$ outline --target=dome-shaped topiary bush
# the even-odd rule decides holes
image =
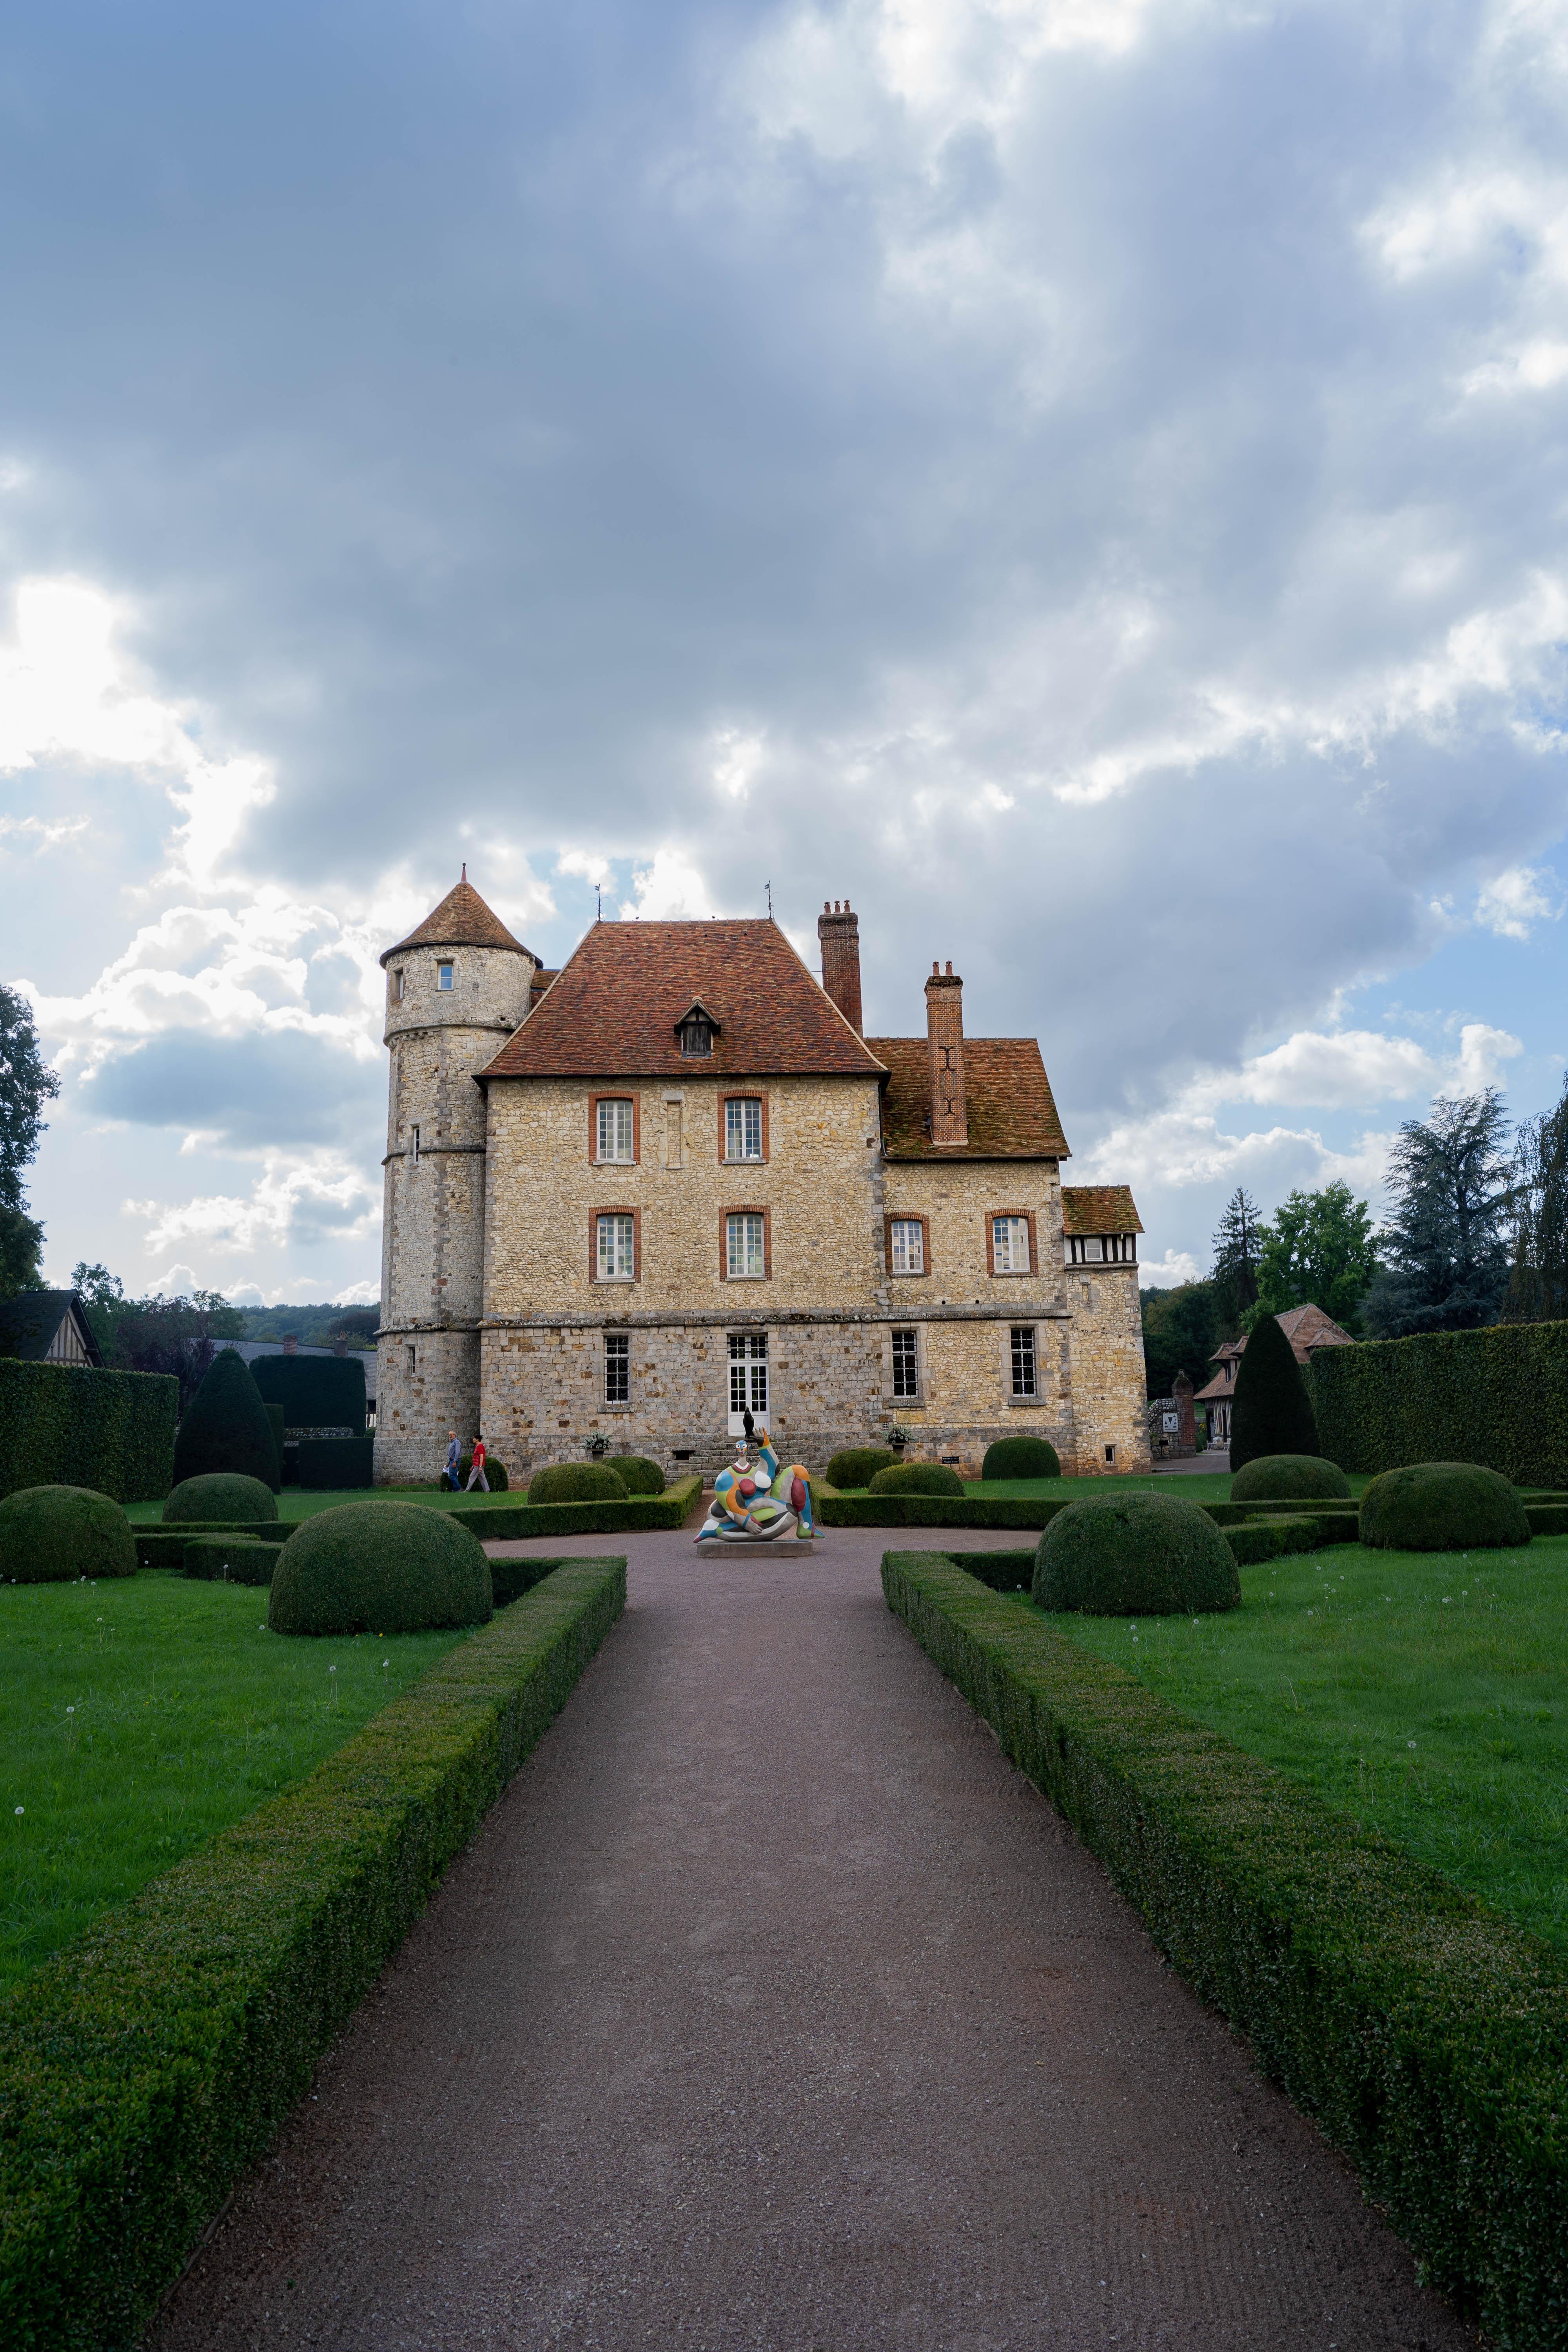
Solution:
[[[1410,1550],[1462,1550],[1521,1546],[1531,1541],[1531,1528],[1519,1494],[1500,1473],[1472,1464],[1438,1463],[1406,1466],[1385,1473],[1372,1481],[1362,1498],[1359,1520],[1360,1541],[1366,1546]]]
[[[255,1478],[234,1473],[212,1473],[183,1480],[164,1500],[162,1517],[165,1524],[213,1523],[226,1524],[275,1521],[279,1516],[272,1488]]]
[[[297,1634],[395,1633],[478,1624],[490,1619],[493,1604],[489,1566],[479,1540],[455,1514],[418,1504],[373,1500],[325,1509],[295,1530],[279,1552],[271,1582],[268,1622],[272,1631]]]
[[[1286,1454],[1317,1456],[1320,1443],[1310,1401],[1291,1344],[1275,1316],[1264,1315],[1248,1336],[1237,1371],[1228,1454],[1233,1472],[1261,1456]]]
[[[873,1477],[885,1468],[897,1466],[900,1457],[895,1450],[886,1445],[844,1448],[830,1458],[826,1474],[826,1482],[836,1487],[856,1489],[868,1486]]]
[[[1350,1497],[1352,1490],[1347,1477],[1338,1465],[1320,1456],[1303,1454],[1283,1454],[1260,1456],[1247,1462],[1233,1479],[1230,1500],[1240,1502]]]
[[[17,1490],[0,1502],[0,1580],[26,1583],[130,1576],[137,1572],[135,1542],[126,1514],[119,1504],[95,1490],[54,1485]]]
[[[909,1494],[963,1497],[964,1491],[962,1481],[950,1466],[931,1462],[912,1462],[895,1465],[877,1472],[869,1482],[869,1492],[878,1495]]]
[[[616,1455],[611,1465],[629,1495],[656,1496],[664,1493],[666,1486],[665,1473],[659,1465],[648,1458],[633,1455]]]
[[[1053,1478],[1061,1476],[1059,1456],[1049,1442],[1034,1435],[1021,1434],[995,1441],[986,1451],[982,1466],[982,1481]]]
[[[550,1465],[533,1474],[526,1497],[531,1504],[625,1500],[628,1490],[614,1468],[605,1462],[578,1462]]]
[[[217,1353],[180,1421],[174,1444],[174,1473],[177,1483],[209,1473],[234,1472],[257,1479],[276,1492],[281,1482],[281,1471],[267,1407],[247,1365],[233,1348]]]
[[[1220,1530],[1197,1504],[1164,1493],[1126,1493],[1090,1496],[1070,1505],[1051,1519],[1037,1546],[1032,1590],[1035,1601],[1042,1609],[1106,1615],[1154,1615],[1222,1611],[1238,1604],[1240,1593],[1236,1559]]]

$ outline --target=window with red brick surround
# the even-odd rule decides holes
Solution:
[[[894,1276],[892,1228],[895,1223],[917,1225],[921,1231],[921,1266],[918,1276],[907,1269],[898,1273],[897,1279],[920,1278],[931,1273],[929,1218],[906,1212],[886,1213],[884,1221],[885,1267],[889,1276]]]
[[[1029,1262],[1027,1272],[1031,1275],[1037,1271],[1038,1262],[1037,1242],[1036,1212],[1003,1207],[986,1213],[985,1226],[987,1272],[994,1277],[999,1276],[995,1263],[994,1234],[994,1220],[1001,1217],[1017,1218],[1026,1221],[1027,1228]],[[998,1278],[1017,1278],[1018,1270],[1005,1269]]]
[[[771,1211],[762,1204],[730,1204],[720,1214],[720,1279],[772,1279],[771,1233]],[[730,1275],[729,1267],[730,1220],[742,1216],[760,1217],[762,1221],[763,1241],[763,1275]]]
[[[597,1205],[588,1213],[588,1269],[590,1283],[618,1284],[640,1280],[640,1209],[630,1204],[611,1204]],[[629,1274],[601,1275],[599,1271],[599,1219],[611,1217],[631,1220],[631,1270]]]
[[[638,1093],[624,1090],[606,1090],[590,1095],[588,1101],[588,1156],[591,1164],[625,1166],[640,1163],[640,1097]],[[602,1101],[628,1102],[631,1108],[632,1126],[632,1160],[600,1160],[598,1148],[599,1105]]]
[[[718,1100],[718,1155],[721,1164],[740,1165],[755,1165],[766,1163],[770,1155],[769,1101],[766,1092],[754,1088],[732,1088],[720,1094]],[[728,1105],[731,1102],[755,1101],[760,1105],[761,1143],[761,1160],[729,1160],[727,1149]]]

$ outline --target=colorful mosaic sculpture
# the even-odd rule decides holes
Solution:
[[[712,1505],[697,1538],[697,1543],[745,1544],[773,1543],[794,1533],[798,1539],[812,1539],[816,1536],[809,1471],[796,1464],[781,1468],[764,1427],[755,1431],[756,1459],[752,1463],[743,1444],[733,1464],[718,1474]]]

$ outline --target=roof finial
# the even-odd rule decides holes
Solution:
[[[466,861],[464,861],[461,867],[460,881],[466,884]]]

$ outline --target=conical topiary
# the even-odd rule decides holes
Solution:
[[[271,1423],[256,1382],[242,1358],[232,1349],[225,1349],[215,1359],[181,1421],[174,1444],[174,1473],[176,1485],[195,1476],[221,1472],[236,1473],[260,1480],[276,1494],[281,1482]]]
[[[1276,1454],[1318,1455],[1321,1449],[1311,1404],[1291,1344],[1275,1317],[1263,1316],[1249,1336],[1238,1367],[1231,1414],[1230,1468],[1234,1473],[1257,1457]]]

